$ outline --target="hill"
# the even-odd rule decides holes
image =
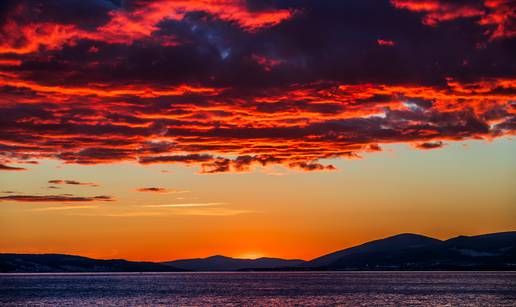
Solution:
[[[99,260],[85,257],[59,254],[0,254],[0,272],[5,273],[43,273],[66,272],[167,272],[184,271],[180,269],[156,263],[148,262],[134,262],[120,259],[106,260]]]
[[[475,236],[461,236],[443,241],[415,234],[402,234],[370,242],[323,256],[304,263],[299,267],[321,270],[516,270],[516,231]]]
[[[271,269],[295,266],[302,264],[305,261],[297,259],[288,260],[277,258],[269,258],[245,259],[233,258],[217,255],[212,257],[188,259],[164,262],[162,264],[174,266],[174,267],[193,271],[234,271],[248,269],[256,269],[271,268]]]

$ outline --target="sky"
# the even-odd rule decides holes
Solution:
[[[7,1],[0,5],[0,252],[77,254],[91,257],[159,261],[219,254],[247,258],[266,256],[309,259],[363,242],[404,232],[420,233],[443,239],[462,234],[470,235],[516,229],[516,116],[516,20],[509,0],[452,1],[448,0],[281,0],[77,1]]]

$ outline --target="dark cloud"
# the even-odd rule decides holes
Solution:
[[[188,154],[190,155],[185,155],[163,156],[153,156],[141,158],[139,162],[143,164],[162,163],[188,163],[186,164],[204,162],[213,160],[213,156],[204,154]]]
[[[26,168],[10,166],[4,164],[0,164],[0,171],[23,171],[27,170]]]
[[[113,201],[114,199],[110,196],[97,196],[89,197],[75,196],[68,194],[64,194],[62,195],[14,195],[4,196],[0,197],[0,201],[31,202],[81,202],[104,201]]]
[[[428,142],[417,144],[415,144],[415,147],[419,149],[428,150],[442,148],[445,144],[441,141],[437,141],[433,142]]]
[[[94,187],[98,187],[98,184],[90,182],[81,182],[73,180],[61,180],[57,179],[59,180],[49,180],[48,183],[53,184],[59,184],[76,185],[89,186]]]
[[[325,166],[319,163],[315,162],[309,162],[311,163],[303,162],[296,162],[294,163],[290,163],[289,165],[294,168],[299,168],[306,171],[325,170],[333,170],[337,169],[332,165],[329,165]]]
[[[281,165],[304,171],[333,170],[333,166],[324,164],[324,159],[341,157],[356,158],[363,151],[379,151],[382,143],[408,143],[419,149],[436,148],[439,140],[444,142],[501,137],[515,134],[514,100],[516,96],[514,51],[516,47],[514,16],[510,1],[386,0],[357,0],[343,1],[321,0],[213,1],[200,6],[198,1],[30,1],[4,1],[0,6],[0,104],[0,159],[15,163],[44,158],[59,159],[67,163],[91,164],[136,161],[142,164],[175,163],[198,165],[202,173],[250,171],[254,166]],[[13,168],[2,163],[0,170]]]
[[[150,192],[163,193],[168,191],[167,189],[159,187],[148,187],[144,188],[140,188],[136,189],[136,191],[141,192]]]

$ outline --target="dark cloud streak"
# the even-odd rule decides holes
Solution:
[[[98,187],[98,184],[90,182],[81,182],[73,180],[63,180],[57,179],[59,180],[49,180],[48,183],[53,184],[59,184],[74,185],[89,186],[94,187]]]
[[[75,196],[67,194],[65,195],[14,195],[4,196],[0,197],[0,201],[5,201],[26,202],[30,203],[35,202],[37,203],[42,202],[46,203],[53,202],[82,202],[105,201],[113,201],[114,199],[110,196],[95,196],[91,197]]]

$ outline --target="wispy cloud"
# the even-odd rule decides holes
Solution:
[[[50,202],[81,202],[104,201],[113,201],[114,199],[110,196],[100,195],[102,196],[94,196],[88,197],[80,196],[76,196],[69,194],[63,194],[61,195],[14,195],[4,196],[0,197],[0,201],[30,202],[43,202],[41,203]]]
[[[161,216],[168,215],[167,213],[156,211],[128,211],[124,212],[106,212],[84,213],[68,213],[65,215],[76,216],[99,217],[148,217]]]
[[[59,184],[74,185],[89,186],[94,187],[98,187],[99,185],[95,183],[91,182],[82,182],[74,180],[64,180],[58,179],[56,180],[49,180],[48,183],[53,184]]]
[[[249,213],[251,213],[254,211],[246,210],[233,209],[221,208],[208,208],[204,209],[195,209],[181,210],[176,212],[175,214],[179,215],[202,216],[232,216]]]
[[[4,164],[0,164],[0,171],[23,171],[27,170],[26,168],[10,166]]]
[[[172,204],[152,205],[146,207],[161,208],[176,208],[195,207],[206,207],[217,206],[225,204],[226,203],[220,202],[213,202],[209,203],[190,203]]]
[[[103,210],[99,211],[84,213],[86,212],[76,213],[66,213],[70,215],[87,216],[112,217],[146,217],[169,216],[177,215],[184,216],[208,216],[216,217],[233,216],[255,212],[250,210],[236,209],[217,207],[226,203],[195,203],[173,204],[161,205],[139,206],[148,209],[140,210],[133,208],[107,208],[95,207]],[[33,211],[43,211],[60,210],[59,207],[51,207]],[[60,209],[63,210],[67,210],[77,208],[86,208],[86,206],[67,206],[66,209]],[[170,210],[158,210],[161,208],[167,208]]]
[[[157,193],[168,194],[178,194],[186,193],[190,192],[186,190],[166,189],[168,188],[156,187],[146,187],[144,188],[137,188],[136,191],[139,192]]]
[[[67,210],[86,209],[93,209],[100,208],[97,206],[85,206],[81,205],[79,206],[63,206],[51,207],[35,208],[29,211],[43,212],[41,211],[58,211]]]
[[[253,211],[246,210],[226,208],[220,206],[228,204],[224,202],[207,202],[205,203],[185,203],[173,204],[151,205],[145,207],[160,208],[168,208],[174,210],[170,213],[174,215],[203,216],[233,216],[247,213],[251,213]]]

